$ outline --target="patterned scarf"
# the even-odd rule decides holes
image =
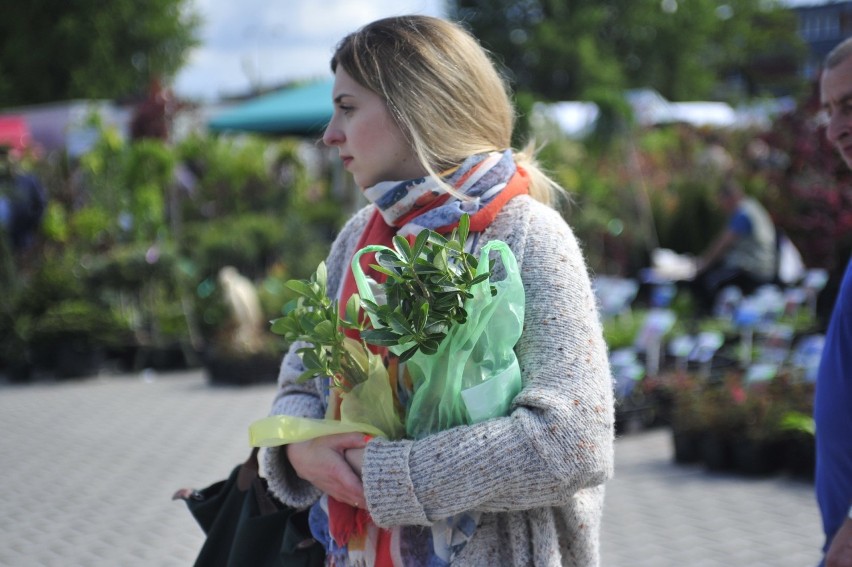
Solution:
[[[525,171],[516,165],[511,150],[474,155],[442,175],[442,180],[465,198],[461,199],[446,192],[434,178],[426,177],[400,182],[382,182],[365,190],[363,195],[377,206],[357,245],[356,250],[372,244],[391,246],[393,237],[399,233],[412,241],[424,228],[447,234],[457,226],[462,214],[469,214],[471,223],[467,249],[473,250],[481,232],[493,221],[505,203],[515,196],[528,192],[529,179]],[[415,527],[402,527],[385,530],[376,527],[366,510],[355,508],[324,495],[311,511],[311,529],[317,539],[325,544],[331,566],[369,565],[387,567],[410,564],[448,565],[453,556],[462,549],[472,534],[478,519],[478,514],[463,514],[438,522],[430,529]],[[410,399],[411,385],[397,359],[383,351],[392,385],[403,408]],[[358,290],[352,272],[349,268],[344,277],[339,300],[343,304]],[[360,257],[364,273],[379,283],[385,282],[386,277],[368,266],[375,262],[373,253]]]
[[[445,192],[434,178],[428,177],[402,182],[382,182],[365,190],[364,194],[367,199],[375,204],[386,224],[399,228],[398,233],[404,235],[415,235],[425,228],[441,232],[447,232],[457,225],[463,213],[474,215],[499,195],[511,180],[517,169],[511,150],[502,153],[496,152],[471,156],[459,166],[445,173],[443,181],[468,199],[463,201]]]

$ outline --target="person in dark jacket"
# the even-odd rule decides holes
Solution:
[[[0,146],[0,227],[6,234],[12,252],[19,252],[24,250],[31,244],[41,222],[46,206],[47,200],[44,188],[35,176],[18,171],[16,162],[8,146]]]

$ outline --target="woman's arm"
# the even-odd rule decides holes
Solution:
[[[467,510],[494,512],[560,505],[569,501],[580,489],[603,483],[612,474],[614,413],[611,375],[596,306],[585,264],[574,236],[556,212],[534,203],[524,217],[486,235],[503,238],[513,249],[520,265],[526,293],[525,330],[516,348],[524,384],[507,417],[441,432],[417,441],[391,442],[378,438],[371,441],[363,455],[363,481],[371,515],[379,526],[427,524]],[[514,205],[512,216],[522,216]]]
[[[305,343],[294,343],[284,357],[279,374],[277,391],[269,415],[289,415],[301,417],[322,418],[325,414],[325,403],[322,390],[324,386],[322,380],[316,379],[298,383],[297,379],[305,369],[297,352]],[[307,507],[321,495],[320,490],[306,479],[318,480],[311,471],[317,469],[316,460],[302,460],[295,469],[288,456],[289,446],[268,448],[262,452],[263,469],[267,477],[270,489],[277,498],[286,504],[299,508]],[[328,275],[327,288],[329,296],[336,297],[358,240],[372,209],[368,207],[358,212],[344,227],[332,245],[330,253],[326,261]],[[339,460],[335,460],[333,455],[324,451],[315,451],[322,456],[331,457],[332,461],[318,467],[326,475],[328,471],[338,470],[343,461],[342,452],[348,446],[359,446],[361,437],[353,442],[345,443],[339,454]],[[345,490],[341,495],[353,498],[361,494],[360,483],[346,476],[344,470]],[[339,441],[331,440],[326,443],[329,447],[339,447]],[[319,480],[316,485],[327,488],[325,481]],[[299,455],[306,452],[296,450]]]
[[[696,265],[696,272],[702,273],[711,266],[724,258],[725,254],[731,249],[741,236],[730,228],[726,228],[717,236],[707,249],[698,259]]]

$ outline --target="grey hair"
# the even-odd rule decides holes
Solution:
[[[837,67],[852,55],[852,37],[849,37],[833,48],[831,52],[825,57],[824,65],[826,69],[831,69]]]

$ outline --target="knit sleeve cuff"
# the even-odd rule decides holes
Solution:
[[[270,491],[284,504],[300,509],[308,507],[322,495],[320,491],[307,481],[298,477],[286,454],[286,445],[262,449],[260,458],[262,470],[267,480]],[[321,408],[320,403],[316,396],[292,394],[285,397],[279,398],[273,405],[270,415],[291,415],[316,417],[321,415]]]
[[[382,528],[400,525],[431,525],[416,495],[409,468],[409,458],[413,445],[413,441],[399,441],[391,442],[377,437],[370,442],[366,450],[362,472],[364,488],[369,511],[375,523]]]
[[[321,496],[321,492],[308,482],[298,477],[295,471],[286,455],[286,445],[264,449],[261,453],[261,467],[265,474],[269,489],[278,500],[287,505],[299,509],[303,509],[309,507]]]

